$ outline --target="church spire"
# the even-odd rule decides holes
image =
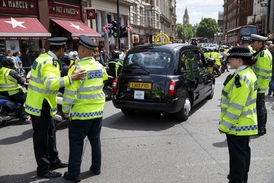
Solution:
[[[187,7],[185,9],[185,13],[183,17],[183,24],[189,24],[189,17]]]

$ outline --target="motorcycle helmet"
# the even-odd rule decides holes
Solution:
[[[68,54],[69,59],[74,60],[75,60],[79,59],[78,54],[78,52],[76,51],[70,51]]]
[[[112,59],[119,59],[120,52],[116,50],[115,49],[112,53]]]
[[[2,58],[1,64],[3,67],[12,68],[14,67],[14,63],[12,58],[8,56],[6,56]]]
[[[65,52],[61,58],[62,63],[63,61],[68,67],[70,64],[70,59],[68,54],[66,53]]]

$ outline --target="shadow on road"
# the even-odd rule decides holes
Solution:
[[[222,141],[224,142],[218,142],[211,144],[215,147],[227,147],[228,145],[227,144],[227,140]]]
[[[54,178],[50,179],[42,178],[36,176],[36,171],[35,171],[24,174],[20,174],[8,175],[0,176],[0,178],[1,182],[16,183],[18,182],[23,183],[37,182],[39,181],[41,183],[67,183],[68,181],[62,177]],[[95,175],[89,171],[87,171],[81,173],[81,178],[82,180],[87,179]]]
[[[33,130],[31,129],[28,130],[23,132],[21,135],[15,136],[10,137],[6,138],[0,140],[0,145],[8,145],[12,144],[19,143],[26,140],[30,138],[32,138]],[[0,179],[1,181],[1,177]]]

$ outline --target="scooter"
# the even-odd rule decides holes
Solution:
[[[2,95],[0,95],[0,126],[1,126],[7,122],[8,122],[14,119],[19,119],[19,112],[21,105],[21,104],[13,102],[7,97]],[[30,116],[25,116],[29,119],[26,120],[30,120]]]

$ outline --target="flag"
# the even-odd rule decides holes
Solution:
[[[132,31],[133,29],[134,28],[130,25],[126,26],[126,28],[127,31]]]

